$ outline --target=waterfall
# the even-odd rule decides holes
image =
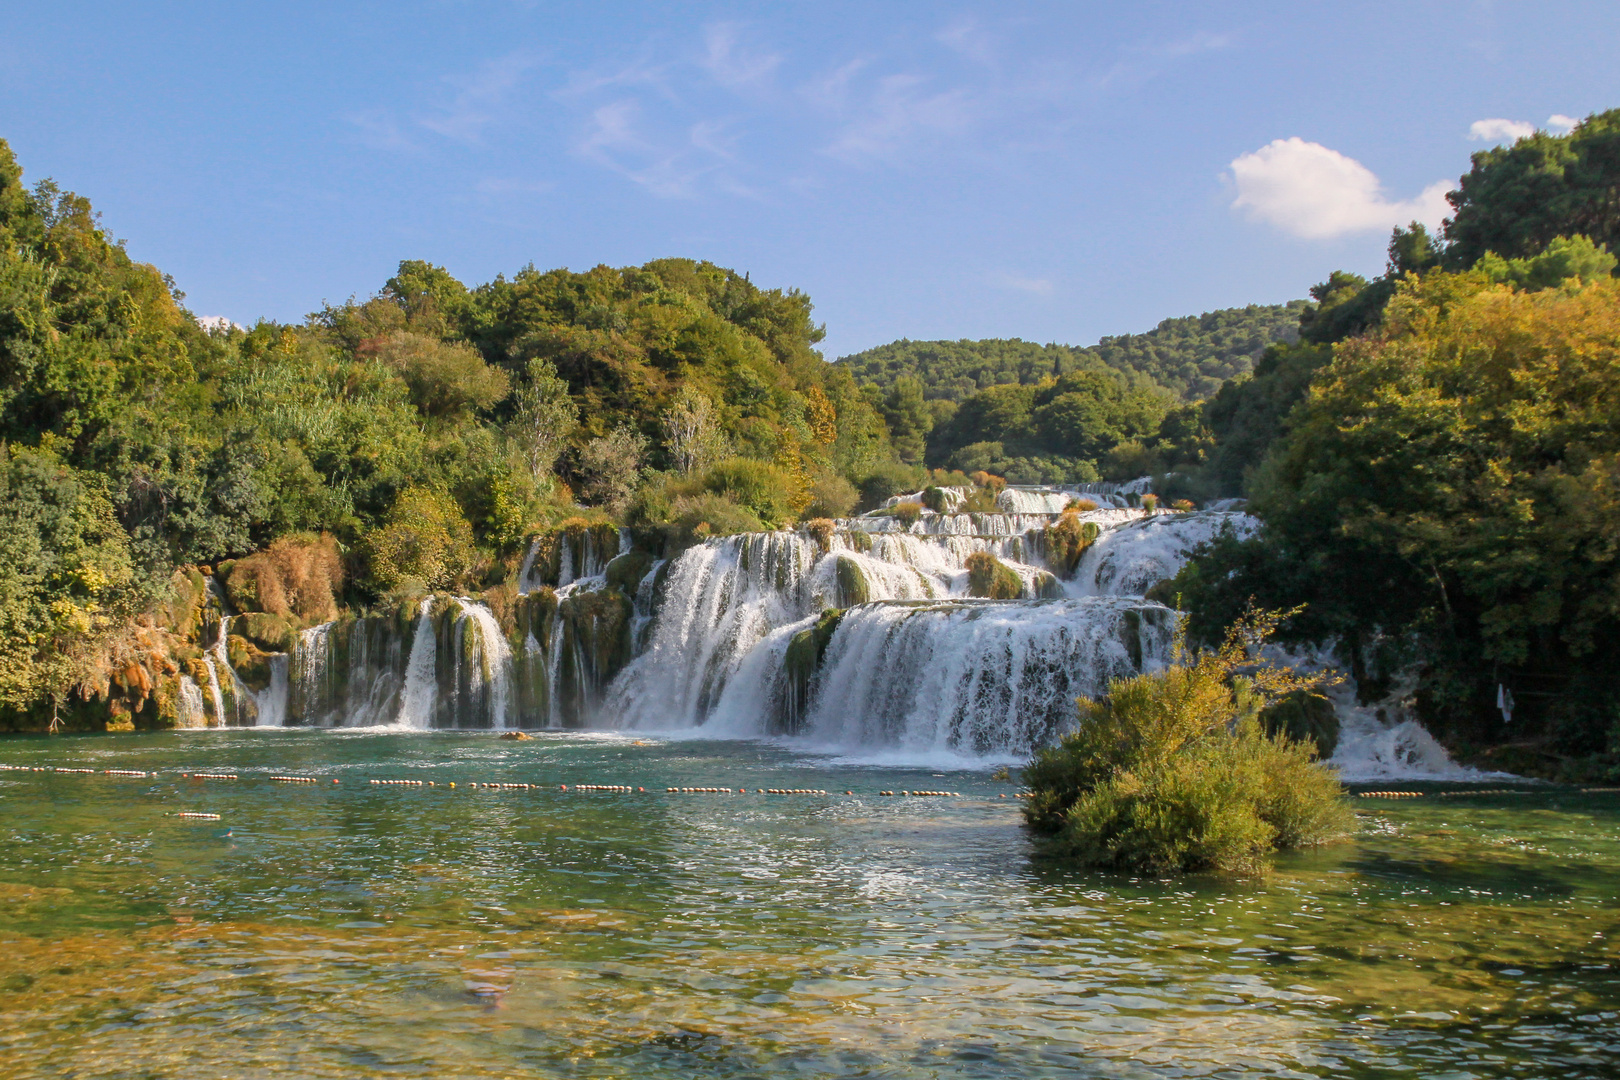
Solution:
[[[660,610],[651,627],[647,647],[614,681],[605,712],[623,727],[668,729],[702,724],[732,671],[771,630],[812,613],[812,597],[807,585],[819,550],[813,539],[795,533],[774,532],[739,535],[710,540],[681,554],[667,573]]]
[[[1009,487],[1002,490],[997,497],[997,506],[1009,514],[1057,514],[1063,511],[1073,496],[1066,492],[1046,489],[1025,489]]]
[[[1240,538],[1252,533],[1259,522],[1243,513],[1202,511],[1186,513],[1160,513],[1146,516],[1103,532],[1083,555],[1075,571],[1075,589],[1083,595],[1141,596],[1156,582],[1175,575],[1186,562],[1193,549],[1230,527]]]
[[[925,757],[947,754],[1022,758],[1074,722],[1076,697],[1101,695],[1109,680],[1163,665],[1169,656],[1174,617],[1167,608],[1138,600],[1089,598],[1034,603],[971,600],[863,605],[844,614],[810,683],[810,705],[798,730],[814,743],[843,749],[896,750]],[[713,719],[717,729],[734,734],[763,734],[763,721],[791,710],[792,682],[781,661],[788,640],[806,624],[783,627],[759,651],[776,659],[745,665],[727,687]]]
[[[407,665],[404,687],[400,696],[399,710],[394,722],[397,726],[418,729],[431,728],[437,689],[435,636],[431,618],[433,597],[423,597],[418,609],[415,631]]]
[[[479,721],[487,718],[489,727],[504,729],[512,726],[511,699],[512,651],[494,616],[488,608],[466,597],[455,597],[459,613],[456,625],[458,652],[458,676],[455,682],[459,697],[464,691],[466,702],[457,701],[452,723],[459,727],[468,715]]]
[[[176,704],[177,726],[184,729],[201,728],[207,727],[207,716],[201,688],[189,675],[181,674],[179,678]]]
[[[225,715],[223,698],[216,659],[213,655],[205,654],[203,661],[207,672],[210,692],[212,698],[215,722],[214,727],[223,727],[227,726]]]

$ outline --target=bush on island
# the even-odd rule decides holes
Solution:
[[[922,503],[914,500],[909,500],[895,504],[889,511],[891,516],[908,528],[915,524],[919,519],[924,508]]]
[[[1193,656],[1179,630],[1172,663],[1164,670],[1112,681],[1104,701],[1081,700],[1079,729],[1038,753],[1023,775],[1033,794],[1024,812],[1031,827],[1049,836],[1053,853],[1089,866],[1155,873],[1203,871],[1253,873],[1263,870],[1265,857],[1276,850],[1318,845],[1346,836],[1354,824],[1335,771],[1315,761],[1316,745],[1281,732],[1268,733],[1261,715],[1269,705],[1322,683],[1254,658],[1256,651],[1288,613],[1250,611],[1234,625],[1220,648]]]

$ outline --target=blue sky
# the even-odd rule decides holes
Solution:
[[[326,301],[375,292],[404,257],[441,263],[470,285],[523,267],[622,265],[678,254],[748,271],[756,283],[807,290],[828,330],[828,358],[896,339],[1004,336],[1082,344],[1199,310],[1298,297],[1335,267],[1378,273],[1392,223],[1443,213],[1442,192],[1487,142],[1620,104],[1620,5],[1606,2],[1196,3],[421,3],[11,5],[0,41],[0,129],[28,172],[89,196],[133,255],[173,274],[198,315],[296,320]]]

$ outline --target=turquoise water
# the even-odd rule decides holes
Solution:
[[[1527,795],[1356,801],[1364,831],[1353,844],[1282,860],[1267,881],[1157,881],[1069,870],[1041,862],[1020,825],[1013,786],[980,771],[909,770],[830,761],[769,744],[558,735],[511,743],[472,733],[217,732],[0,741],[0,765],[158,770],[158,778],[0,771],[0,1076],[95,1077],[792,1077],[1233,1076],[1615,1077],[1620,1062],[1620,795],[1547,790]],[[668,786],[826,788],[830,796],[667,794]],[[559,792],[578,782],[646,787],[645,794]],[[883,798],[883,789],[946,789],[962,798]],[[183,780],[180,771],[237,772],[237,781]],[[369,779],[431,779],[435,787],[371,786]],[[321,777],[315,786],[272,783],[278,772]],[[530,790],[469,788],[472,782],[530,782]]]

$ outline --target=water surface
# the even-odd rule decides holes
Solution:
[[[1570,792],[1356,801],[1365,830],[1354,844],[1282,860],[1268,881],[1152,880],[1069,870],[1039,860],[1019,822],[1015,788],[978,772],[836,764],[773,744],[558,734],[505,743],[485,734],[241,731],[0,741],[0,764],[159,771],[158,778],[0,771],[0,1076],[215,1077],[435,1076],[748,1077],[1258,1076],[1611,1077],[1620,1074],[1620,795]],[[669,786],[828,789],[830,796],[668,794]],[[630,795],[559,790],[581,782],[646,788]],[[962,798],[885,798],[883,790],[958,790]],[[318,785],[275,784],[270,774],[316,775]],[[430,779],[436,786],[371,786],[369,779]],[[237,781],[183,780],[192,771],[238,773]],[[489,781],[537,784],[528,790],[469,788]],[[177,818],[184,811],[220,814],[220,821]]]

